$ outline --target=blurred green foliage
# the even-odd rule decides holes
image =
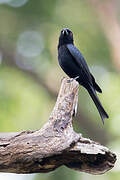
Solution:
[[[94,122],[94,127],[100,129],[100,133],[103,128],[109,139],[106,145],[119,154],[120,154],[120,150],[119,146],[120,142],[120,135],[119,131],[120,123],[120,76],[113,66],[110,49],[110,46],[96,14],[89,0],[78,0],[74,1],[70,0],[65,1],[61,0],[44,1],[40,0],[29,0],[22,6],[16,8],[0,2],[0,83],[0,132],[11,131],[19,131],[27,129],[39,129],[48,119],[55,102],[56,94],[59,90],[61,78],[65,75],[58,65],[57,58],[57,45],[60,31],[64,27],[68,27],[73,31],[76,45],[79,48],[86,59],[90,67],[92,72],[95,76],[97,81],[100,85],[102,87],[103,93],[100,98],[104,106],[110,117],[105,123],[105,126],[103,127],[96,109],[85,90],[80,87],[79,100],[80,108],[80,112],[89,119],[87,126]],[[120,180],[120,165],[119,167],[120,159],[115,168],[104,175],[98,176],[86,175],[88,174],[73,171],[64,167],[60,168],[54,172],[48,174],[36,175],[35,180],[41,179],[43,180],[66,179],[84,179],[111,180],[115,178],[116,180]],[[18,52],[19,40],[21,36],[24,32],[37,32],[43,38],[43,48],[39,53],[31,57],[31,50],[34,49],[34,43],[27,47],[30,56],[26,57],[24,54]],[[86,129],[82,124],[77,130],[84,133],[89,136],[91,127]],[[97,139],[98,135],[97,133],[92,137]],[[22,52],[27,50],[22,48]],[[23,48],[24,46],[24,38],[23,40]]]

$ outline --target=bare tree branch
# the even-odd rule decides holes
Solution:
[[[25,173],[49,172],[63,165],[76,170],[85,172],[93,174],[100,174],[104,173],[109,170],[114,166],[116,159],[116,155],[107,148],[89,139],[82,137],[82,135],[74,132],[72,124],[72,117],[78,101],[78,84],[75,80],[71,82],[65,78],[62,82],[59,94],[57,100],[56,104],[50,116],[49,120],[43,127],[43,128],[37,131],[27,131],[19,133],[9,133],[5,134],[1,133],[0,136],[0,172]]]

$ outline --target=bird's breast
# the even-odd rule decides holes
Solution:
[[[63,68],[67,67],[65,68],[69,68],[70,64],[72,63],[73,59],[68,49],[66,48],[68,47],[62,46],[61,46],[58,51],[58,60],[61,67]]]
[[[61,46],[58,50],[58,60],[60,65],[63,70],[69,77],[73,78],[79,76],[77,75],[81,75],[80,74],[81,69],[77,66],[73,57],[70,53],[66,46]]]

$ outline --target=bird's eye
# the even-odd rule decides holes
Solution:
[[[73,36],[73,34],[74,33],[70,32],[70,36]]]

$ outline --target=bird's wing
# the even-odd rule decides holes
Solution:
[[[66,45],[69,51],[74,58],[74,59],[80,68],[82,68],[82,69],[90,81],[92,81],[92,78],[87,64],[83,56],[77,48],[72,44],[68,44]]]

